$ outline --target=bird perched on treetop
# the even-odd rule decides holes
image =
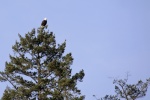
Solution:
[[[47,18],[44,18],[44,19],[41,24],[42,28],[43,27],[47,24]]]

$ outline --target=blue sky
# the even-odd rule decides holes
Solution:
[[[47,17],[48,21],[48,29],[55,33],[57,43],[62,43],[66,38],[67,42],[66,53],[72,52],[74,58],[74,62],[72,66],[73,70],[73,73],[77,72],[83,68],[85,72],[85,77],[82,83],[79,83],[78,86],[81,90],[82,94],[86,95],[86,100],[95,100],[92,95],[94,94],[98,97],[102,97],[108,94],[114,94],[114,85],[112,84],[113,78],[125,78],[128,71],[131,75],[129,78],[129,83],[135,83],[141,79],[144,81],[150,77],[150,5],[150,0],[65,0],[59,1],[55,0],[27,0],[23,1],[17,0],[9,1],[5,0],[0,2],[0,13],[1,11],[0,20],[0,28],[1,26],[0,35],[0,45],[1,49],[0,56],[0,70],[3,70],[5,66],[5,61],[9,61],[9,54],[13,54],[12,45],[14,45],[16,40],[18,40],[18,32],[23,36],[34,28],[38,28],[40,24],[44,17]],[[0,97],[1,97],[6,86],[10,84],[6,83],[0,83],[1,88],[0,91]],[[147,96],[139,100],[148,100],[150,97],[150,88],[148,93],[147,91]]]

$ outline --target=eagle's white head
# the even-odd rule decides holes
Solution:
[[[44,18],[44,20],[47,20],[47,18]]]

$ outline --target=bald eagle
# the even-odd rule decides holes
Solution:
[[[43,27],[47,24],[47,18],[44,18],[44,19],[41,24],[42,28]]]

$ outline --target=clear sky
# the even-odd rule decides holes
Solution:
[[[17,0],[3,0],[0,4],[0,45],[1,49],[0,56],[0,70],[3,70],[5,66],[5,61],[9,61],[9,54],[13,54],[12,45],[14,45],[16,40],[18,40],[18,32],[23,36],[34,28],[38,28],[40,25],[44,17],[47,17],[48,21],[49,30],[55,33],[57,43],[62,43],[66,38],[67,42],[66,53],[72,52],[74,58],[74,62],[72,66],[73,70],[73,73],[77,72],[83,68],[85,72],[85,76],[83,82],[78,84],[78,86],[81,90],[82,94],[86,95],[86,100],[95,100],[92,95],[94,94],[98,97],[102,97],[108,94],[114,94],[113,78],[125,78],[128,71],[131,75],[129,78],[129,83],[135,83],[140,79],[144,81],[150,77],[150,0],[59,0]],[[1,97],[6,86],[10,84],[6,83],[0,83],[0,97]],[[149,100],[150,96],[150,88],[147,93],[147,96],[139,100]]]

